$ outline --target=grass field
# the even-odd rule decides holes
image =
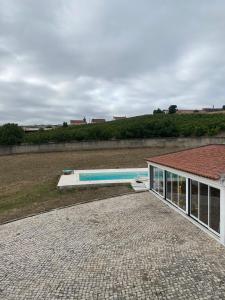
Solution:
[[[97,199],[102,199],[114,196],[133,192],[129,185],[125,186],[118,186],[78,189],[63,191],[56,190],[56,187],[59,177],[63,169],[67,168],[78,169],[93,169],[110,168],[133,167],[147,167],[144,158],[173,151],[178,149],[141,148],[143,149],[126,149],[87,151],[66,152],[35,154],[28,154],[8,156],[0,156],[0,223],[27,216],[28,215],[50,210],[54,208],[90,201]]]

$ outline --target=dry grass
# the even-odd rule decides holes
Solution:
[[[66,168],[79,169],[93,169],[110,168],[133,167],[147,167],[144,158],[176,150],[176,149],[143,148],[141,149],[126,149],[104,150],[86,151],[66,152],[35,154],[28,154],[8,156],[0,156],[0,223],[26,216],[30,214],[36,213],[67,205],[79,203],[96,199],[101,199],[132,192],[130,186],[123,186],[103,187],[83,189],[76,189],[68,191],[57,191],[56,185],[62,170]]]

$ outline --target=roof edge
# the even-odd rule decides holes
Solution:
[[[153,156],[149,158],[146,158],[143,160],[148,161],[152,161],[150,160],[157,157],[161,157],[172,154],[179,153],[186,151],[193,150],[193,149],[197,149],[209,146],[224,146],[225,148],[225,144],[217,144],[213,143],[211,144],[212,143],[204,145],[201,146],[188,148],[181,150],[170,152],[159,155]]]

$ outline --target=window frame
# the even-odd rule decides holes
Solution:
[[[160,198],[165,200],[177,208],[183,213],[184,213],[201,225],[205,228],[206,228],[213,234],[218,237],[221,237],[221,233],[219,233],[209,226],[210,222],[210,195],[209,193],[210,187],[218,190],[220,195],[219,200],[219,210],[220,208],[219,215],[219,232],[221,229],[221,196],[223,192],[223,188],[221,185],[220,180],[216,181],[183,171],[178,170],[170,167],[159,165],[161,164],[153,163],[149,162],[150,168],[152,167],[156,167],[163,170],[164,178],[164,196],[163,196],[154,190],[150,184],[150,190],[160,196]],[[195,180],[199,183],[200,182],[207,185],[208,187],[208,225],[207,225],[197,218],[191,214],[191,180]],[[186,178],[186,210],[184,210],[169,199],[167,199],[167,189],[166,174],[167,172],[176,174],[179,176]],[[198,202],[198,214],[199,212],[199,200]],[[152,180],[152,178],[150,178],[150,183]],[[198,188],[198,192],[199,194],[199,190]]]
[[[190,212],[189,214],[191,218],[192,218],[203,226],[205,227],[216,235],[219,236],[220,236],[220,232],[215,231],[214,229],[209,226],[211,220],[210,217],[210,200],[211,202],[210,195],[210,189],[211,187],[220,191],[220,210],[221,208],[221,192],[219,188],[209,185],[201,181],[198,181],[194,179],[190,179]],[[207,185],[208,189],[208,224],[207,224],[200,220],[200,183]],[[198,217],[194,216],[191,212],[191,192],[191,184],[192,180],[195,181],[197,181],[198,185]],[[220,216],[220,212],[219,210],[219,214]]]
[[[185,199],[185,209],[183,209],[180,205],[179,207],[180,198],[179,185],[180,181],[180,177],[186,178],[185,179],[185,189],[186,193],[185,194],[187,199],[187,180],[188,178],[182,175],[180,175],[176,173],[165,170],[164,171],[166,174],[165,178],[166,178],[165,186],[167,186],[167,176],[169,172],[170,174],[171,186],[171,199],[167,198],[167,192],[166,190],[165,196],[165,200],[169,202],[182,211],[186,213],[187,209],[187,202]],[[178,200],[177,205],[173,200],[173,180],[171,180],[173,177],[173,175],[176,175],[177,177],[177,190]]]
[[[150,188],[151,190],[161,197],[164,197],[165,191],[165,173],[164,169],[154,166],[150,165],[150,169],[152,170],[151,172],[152,176],[152,180],[150,180],[151,183]],[[163,178],[162,183],[163,181],[163,192],[162,195],[159,191],[159,181],[160,183],[159,177],[159,173],[162,172]],[[157,173],[157,179],[155,179],[154,174],[154,169],[157,169],[156,175]],[[154,188],[154,181],[157,181],[157,186],[156,184],[157,189]]]

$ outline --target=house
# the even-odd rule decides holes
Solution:
[[[93,124],[101,123],[105,123],[107,121],[104,119],[92,119],[91,122]]]
[[[34,127],[30,126],[24,126],[22,127],[25,133],[36,132],[40,130],[40,129],[41,128],[37,127],[32,126]]]
[[[194,110],[183,109],[179,110],[179,108],[176,113],[179,114],[190,114],[197,113],[201,113],[201,109],[200,111],[196,109]]]
[[[70,120],[70,125],[83,125],[87,124],[86,119],[81,119],[83,120]]]
[[[113,116],[113,120],[117,120],[126,119],[126,116]]]
[[[176,112],[176,114],[189,114],[200,113],[203,111],[195,109],[194,110],[192,109],[178,109]],[[169,113],[169,110],[163,110],[164,113],[167,114]]]
[[[29,126],[22,126],[23,129],[25,133],[37,132],[41,130],[46,131],[51,130],[58,127],[57,125],[33,125],[33,126],[31,125]]]
[[[202,111],[204,113],[218,114],[225,113],[225,109],[223,107],[221,108],[216,108],[212,107],[214,108],[203,108]]]
[[[218,238],[221,243],[225,245],[225,145],[208,145],[200,147],[176,152],[164,155],[157,156],[147,159],[150,177],[150,191],[156,194],[157,196],[171,204],[184,214],[205,228],[211,233]]]
[[[210,108],[194,109],[178,109],[176,112],[176,114],[194,114],[194,113],[198,114],[202,114],[217,113],[225,113],[225,109],[221,108],[216,108],[212,107],[214,108]],[[169,111],[170,110],[166,109],[162,111],[166,114],[170,113],[169,112]]]

